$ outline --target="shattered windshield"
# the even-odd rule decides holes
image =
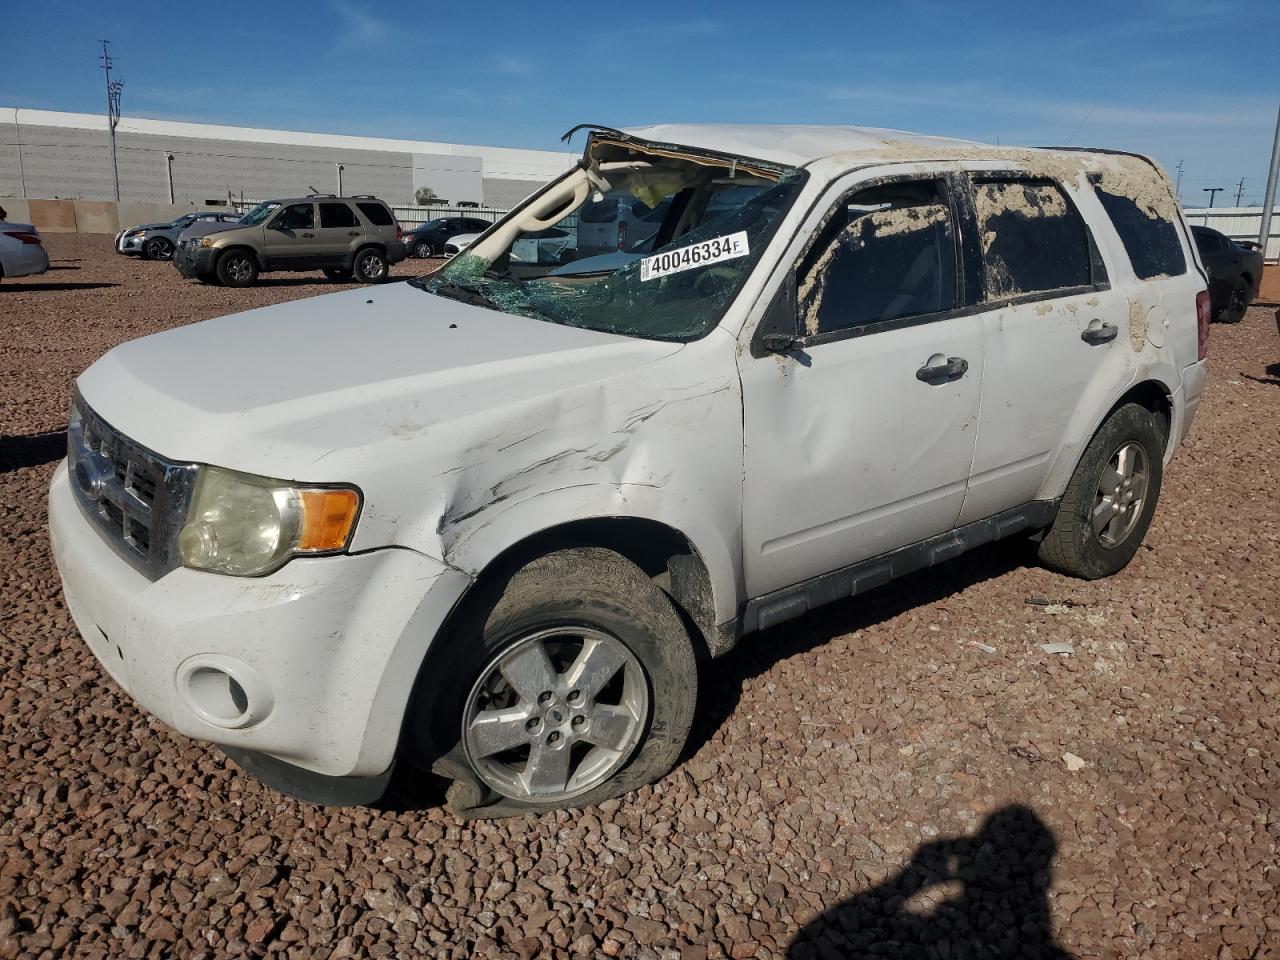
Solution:
[[[513,314],[589,329],[653,339],[688,341],[705,335],[716,325],[750,273],[799,190],[804,175],[796,169],[772,167],[752,161],[681,155],[674,149],[650,156],[646,149],[628,144],[625,154],[605,153],[592,168],[573,172],[532,199],[441,270],[412,283],[429,292]]]

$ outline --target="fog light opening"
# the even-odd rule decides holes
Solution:
[[[201,666],[190,672],[188,679],[188,689],[192,703],[212,721],[226,725],[230,725],[243,718],[247,708],[247,698],[242,687],[231,675],[211,666]]]

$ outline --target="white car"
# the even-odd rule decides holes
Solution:
[[[456,235],[445,242],[444,249],[444,257],[451,258],[465,250],[481,235],[477,233]]]
[[[1141,156],[1082,150],[1027,150],[862,128],[676,125],[591,133],[582,163],[537,192],[449,264],[422,279],[276,305],[156,334],[112,349],[75,383],[67,459],[52,477],[49,526],[69,608],[86,642],[121,687],[168,726],[221,748],[266,782],[315,802],[365,802],[380,795],[396,762],[425,766],[454,781],[448,801],[458,814],[486,816],[596,803],[662,777],[681,754],[694,713],[699,670],[757,632],[1002,537],[1030,536],[1045,565],[1081,578],[1109,576],[1133,558],[1153,516],[1166,464],[1191,425],[1204,384],[1209,312],[1205,274],[1165,174]],[[572,216],[593,193],[623,191],[669,210],[645,255],[597,272],[555,277],[551,265],[510,262],[517,243]]]
[[[49,269],[49,258],[36,227],[31,224],[0,221],[0,279],[42,274]]]

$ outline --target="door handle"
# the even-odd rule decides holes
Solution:
[[[1081,334],[1081,340],[1092,346],[1101,345],[1115,340],[1118,334],[1118,326],[1111,324],[1103,323],[1095,318]]]
[[[350,230],[352,231],[348,231],[348,236],[352,237],[356,237],[360,236],[360,232],[355,230]]]
[[[965,359],[957,357],[948,358],[941,354],[934,354],[924,365],[915,372],[918,380],[935,385],[955,380],[960,378],[968,371],[968,364]]]
[[[307,232],[305,232],[300,235],[304,238],[313,238],[315,234]]]

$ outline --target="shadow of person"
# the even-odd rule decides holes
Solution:
[[[843,960],[863,957],[964,960],[971,958],[1040,958],[1066,960],[1072,956],[1054,942],[1048,899],[1056,843],[1050,828],[1029,808],[1011,805],[992,813],[973,837],[944,838],[921,845],[905,868],[883,883],[823,913],[801,930],[787,951],[790,960]]]

